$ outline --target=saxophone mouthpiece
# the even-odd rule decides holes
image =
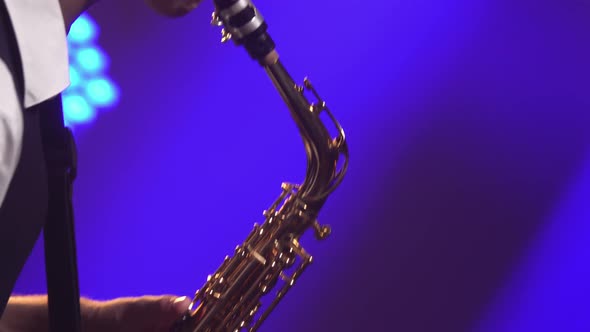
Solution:
[[[214,0],[215,7],[215,11],[213,15],[213,23],[224,26],[222,33],[222,41],[231,40],[237,45],[243,45],[250,57],[258,61],[263,65],[275,63],[278,59],[278,55],[275,50],[275,43],[267,32],[268,26],[263,17],[254,5],[250,0]]]

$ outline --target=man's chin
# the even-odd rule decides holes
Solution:
[[[193,10],[199,5],[202,0],[144,0],[146,4],[156,12],[161,15],[168,17],[175,18],[184,16],[189,13]]]

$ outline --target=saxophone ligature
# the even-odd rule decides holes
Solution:
[[[250,0],[214,0],[215,7],[212,24],[222,27],[222,42],[232,40],[236,45],[243,46],[249,55],[263,67],[287,106],[303,140],[307,158],[307,167],[304,181],[298,185],[282,183],[282,192],[274,203],[263,214],[266,220],[260,225],[256,224],[244,242],[236,247],[233,257],[227,256],[217,271],[208,277],[206,283],[196,293],[186,315],[174,326],[173,331],[186,332],[213,332],[256,331],[312,261],[312,257],[298,241],[307,230],[313,230],[317,239],[325,239],[330,233],[330,227],[318,223],[317,218],[320,210],[329,196],[340,184],[347,170],[349,155],[343,129],[307,78],[299,85],[295,83],[281,62],[274,42],[267,32],[268,26],[259,12]],[[335,135],[331,134],[321,117],[325,113],[335,129]],[[263,307],[263,296],[270,303]],[[314,98],[315,102],[309,102],[307,95]]]

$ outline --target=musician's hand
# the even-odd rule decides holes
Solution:
[[[180,318],[187,311],[190,301],[186,297],[180,298],[173,296],[145,296],[134,298],[120,298],[109,301],[103,302],[82,303],[83,319],[84,331],[91,332],[101,332],[105,331],[114,332],[141,332],[145,331],[156,332],[169,332],[174,322]]]
[[[170,17],[179,17],[183,16],[187,14],[193,10],[200,4],[202,0],[145,0],[146,4],[159,14]]]
[[[132,298],[120,298],[108,301],[98,301],[82,298],[80,302],[82,321],[82,331],[87,332],[148,332],[169,332],[174,322],[184,314],[188,308],[190,301],[185,298],[178,298],[174,296],[145,296]],[[0,321],[0,331],[37,332],[48,332],[47,295],[31,295],[29,296],[12,296]]]

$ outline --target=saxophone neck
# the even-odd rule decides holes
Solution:
[[[331,113],[324,102],[307,78],[301,86],[295,83],[281,62],[276,49],[276,44],[268,33],[268,26],[261,14],[250,0],[214,0],[215,8],[212,18],[212,25],[223,26],[222,35],[222,42],[232,40],[236,45],[243,46],[250,56],[261,64],[265,69],[279,93],[287,105],[303,139],[307,156],[307,171],[305,180],[299,188],[299,197],[318,211],[327,196],[340,184],[346,171],[348,163],[348,150],[343,129]],[[320,118],[320,114],[326,112],[337,129],[336,137],[332,137],[330,133]],[[303,94],[309,91],[317,100],[311,104]]]
[[[277,90],[288,107],[292,117],[297,126],[303,141],[307,157],[307,170],[305,180],[299,188],[301,196],[308,204],[314,204],[319,209],[328,195],[338,186],[346,170],[348,162],[348,150],[343,129],[330,112],[326,104],[320,97],[307,78],[304,81],[303,85],[296,84],[280,60],[275,50],[265,58],[273,60],[263,64],[267,73]],[[322,112],[327,112],[337,130],[337,136],[333,138],[320,116]],[[305,92],[310,92],[317,99],[311,103],[305,96]],[[341,160],[343,165],[338,165]]]

